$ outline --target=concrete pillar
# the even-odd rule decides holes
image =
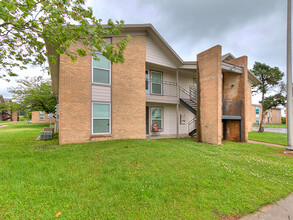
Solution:
[[[197,55],[197,71],[198,105],[198,112],[197,117],[198,125],[198,141],[207,143],[216,144],[222,144],[222,137],[223,133],[222,122],[222,73],[221,60],[222,48],[219,44]]]

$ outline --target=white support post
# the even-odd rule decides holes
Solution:
[[[292,102],[292,55],[291,36],[291,0],[288,0],[287,10],[287,113],[286,111],[287,117],[287,141],[288,141],[286,149],[289,150],[293,150],[293,128],[292,107],[293,109]]]

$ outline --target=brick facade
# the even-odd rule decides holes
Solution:
[[[250,118],[250,111],[249,111],[251,104],[251,91],[249,91],[248,72],[247,64],[248,60],[247,56],[243,56],[229,61],[229,63],[240,66],[241,64],[243,67],[243,72],[239,77],[239,84],[237,92],[235,93],[235,97],[239,98],[242,102],[242,137],[244,142],[248,142],[248,134]],[[237,123],[234,123],[227,126],[230,130],[233,129],[239,129],[239,125],[238,128],[235,124]],[[234,136],[232,140],[233,140],[237,137],[235,136]],[[249,96],[250,93],[250,98]]]
[[[124,55],[126,61],[122,64],[116,64],[112,65],[112,133],[113,139],[138,138],[146,138],[146,124],[145,120],[146,114],[146,105],[145,82],[145,73],[146,47],[145,36],[132,36],[132,38],[127,46]],[[114,45],[120,38],[116,37],[111,40]]]
[[[31,117],[32,124],[33,123],[50,123],[50,118],[47,117],[48,114],[46,113],[44,113],[45,119],[43,120],[39,120],[40,111],[33,111]],[[55,118],[51,118],[51,123],[55,123]]]
[[[133,36],[128,45],[124,53],[125,61],[123,64],[112,64],[112,75],[111,79],[112,83],[112,110],[111,114],[112,118],[112,134],[108,135],[91,135],[91,73],[91,58],[89,55],[85,57],[79,57],[75,63],[71,62],[70,58],[65,55],[60,56],[59,94],[59,144],[82,143],[82,142],[108,140],[114,139],[137,138],[146,138],[145,108],[146,104],[145,97],[145,44],[145,36]],[[112,40],[113,45],[121,38],[115,37]],[[71,50],[77,49],[78,45],[72,45]]]
[[[199,141],[214,144],[222,144],[222,79],[221,54],[222,48],[218,45],[197,55],[198,62],[197,69],[198,67],[197,76],[198,101],[197,126],[198,130],[197,132]]]
[[[65,55],[60,55],[60,63],[59,86],[59,144],[80,143],[90,141],[91,129],[91,58],[89,55],[84,57],[79,57],[74,64],[69,57]],[[73,45],[69,48],[73,51],[81,45],[78,43]]]

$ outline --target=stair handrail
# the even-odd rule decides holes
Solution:
[[[196,98],[195,94],[193,94],[189,91],[188,91],[180,86],[179,87],[179,98],[181,98],[180,93],[181,92],[185,93],[189,98],[191,101],[196,102]]]
[[[195,128],[196,130],[196,117],[194,118],[188,122],[188,133],[192,132]],[[190,129],[190,125],[194,125],[192,127],[192,129]]]

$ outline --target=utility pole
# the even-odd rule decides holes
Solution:
[[[287,145],[286,150],[293,150],[293,128],[292,107],[293,109],[292,102],[292,55],[291,36],[291,0],[288,0],[287,10],[287,113],[286,111],[287,117],[287,141],[288,141]]]

